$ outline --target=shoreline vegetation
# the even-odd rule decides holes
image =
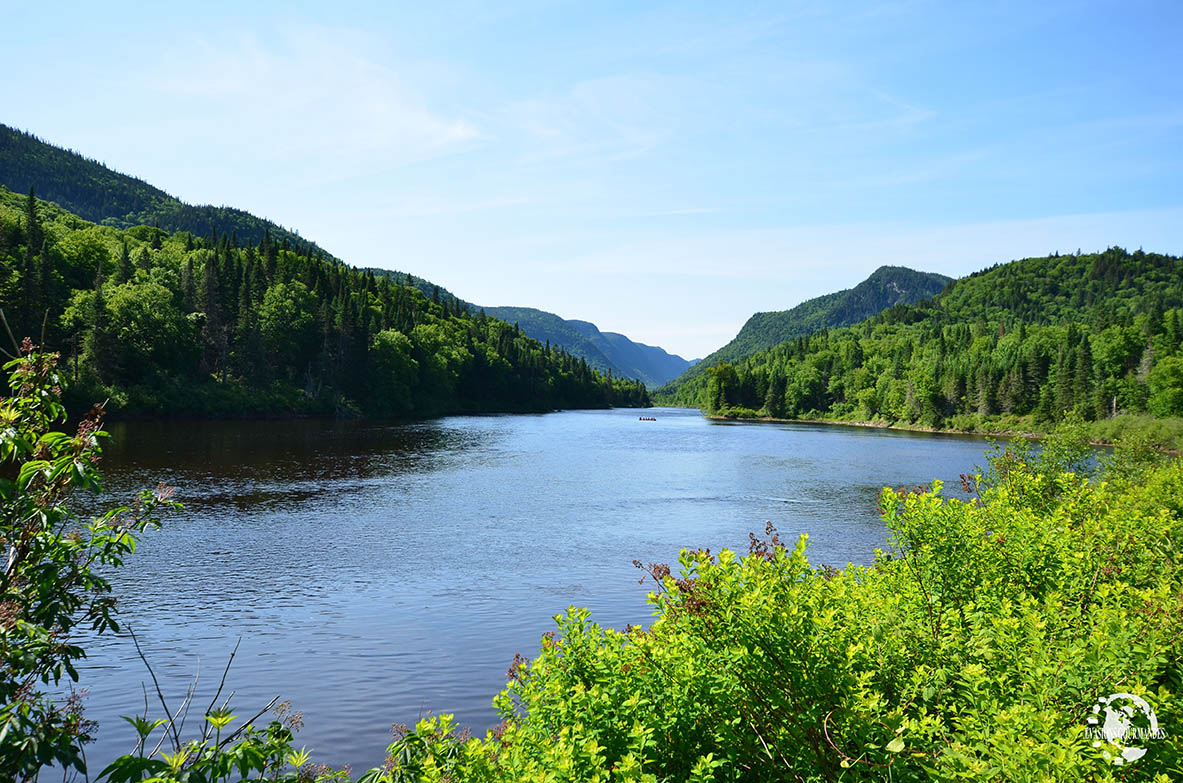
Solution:
[[[792,418],[779,418],[759,415],[755,410],[729,413],[703,413],[704,418],[714,421],[729,422],[812,424],[854,427],[931,434],[944,434],[988,438],[1043,440],[1050,436],[1049,430],[1032,428],[1010,429],[934,427],[884,421],[846,420],[808,417]],[[1163,419],[1128,414],[1099,422],[1084,422],[1088,443],[1093,446],[1115,447],[1133,438],[1164,452],[1177,455],[1183,454],[1183,420],[1176,418]],[[669,406],[693,409],[689,406]]]
[[[1036,451],[1024,440],[992,451],[986,471],[961,478],[968,500],[946,498],[942,485],[882,491],[879,503],[890,539],[871,566],[828,567],[808,561],[808,535],[786,543],[771,524],[741,552],[686,549],[675,564],[634,562],[650,585],[654,619],[648,627],[605,628],[578,607],[556,616],[533,661],[516,655],[493,703],[503,722],[482,736],[473,736],[444,711],[396,729],[386,764],[356,777],[357,783],[511,783],[562,779],[590,783],[746,783],[750,781],[942,781],[1039,779],[1053,781],[1165,781],[1183,772],[1183,733],[1152,729],[1183,724],[1183,464],[1131,443],[1095,462],[1078,418],[1066,417]],[[53,355],[38,355],[26,340],[22,357],[9,363],[11,394],[0,402],[0,451],[9,480],[0,483],[5,508],[0,534],[10,545],[9,567],[1,574],[0,657],[10,675],[0,679],[0,776],[31,781],[52,764],[109,783],[259,780],[300,783],[354,780],[353,773],[314,764],[312,751],[294,746],[300,716],[284,708],[274,719],[214,701],[187,731],[160,695],[163,717],[129,716],[140,744],[101,771],[87,770],[83,749],[92,731],[76,694],[64,699],[38,690],[43,682],[58,693],[79,680],[77,628],[118,632],[116,608],[102,570],[118,566],[173,501],[163,485],[86,523],[70,510],[74,493],[100,487],[101,409],[86,415],[72,435],[51,429],[65,414]],[[1130,731],[1100,734],[1099,721],[1125,706]]]

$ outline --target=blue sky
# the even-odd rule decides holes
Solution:
[[[604,3],[507,1],[492,3],[22,3],[6,9],[0,40],[11,67],[0,87],[0,120],[150,181],[188,202],[236,205],[296,229],[352,264],[413,271],[478,304],[536,306],[694,358],[730,340],[752,311],[784,309],[810,297],[853,285],[884,263],[958,275],[1013,258],[1119,245],[1183,254],[1183,49],[1183,2]]]

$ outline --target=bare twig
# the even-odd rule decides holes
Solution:
[[[5,314],[2,308],[0,308],[0,321],[2,321],[8,336],[13,345],[16,355],[10,354],[2,348],[0,348],[0,352],[2,352],[11,359],[15,359],[19,357],[20,353],[20,348],[12,332]]]
[[[218,688],[205,712],[207,716],[212,713],[223,690],[229,670],[240,646],[241,642],[241,636],[239,636],[235,646],[229,657],[219,684]],[[208,720],[203,727],[202,734],[202,739],[203,743],[207,739],[210,726]]]
[[[178,728],[178,733],[183,733],[184,727],[190,706],[198,684],[200,676],[200,655],[197,660],[197,671],[190,683],[187,689],[186,694],[181,706],[178,710],[179,723]]]
[[[165,712],[168,722],[168,727],[172,732],[175,745],[175,749],[178,753],[182,745],[179,736],[179,731],[176,725],[174,715],[169,709],[155,673],[139,645],[138,640],[132,629],[128,626],[128,632],[133,640],[137,653],[147,668],[152,679],[159,700]]]

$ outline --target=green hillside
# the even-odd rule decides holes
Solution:
[[[529,337],[582,359],[599,372],[618,378],[638,379],[651,389],[676,377],[693,364],[679,356],[670,354],[661,348],[638,343],[619,333],[601,332],[595,324],[585,321],[564,319],[553,313],[530,307],[481,307],[461,299],[449,291],[431,282],[408,273],[369,268],[366,271],[418,289],[435,303],[447,302],[453,308],[475,315],[482,313],[516,325]]]
[[[31,134],[0,124],[0,185],[22,195],[33,188],[40,197],[92,222],[123,229],[139,226],[155,226],[167,233],[187,232],[205,240],[207,245],[217,244],[225,234],[231,245],[244,246],[272,242],[303,255],[315,254],[328,260],[333,258],[326,250],[273,222],[234,208],[189,205],[137,178],[122,174],[75,152],[48,143]],[[563,318],[531,308],[489,308],[489,314],[520,324],[526,335],[586,360],[591,367],[620,378],[637,378],[654,387],[678,375],[690,363],[654,347],[632,342],[621,335],[607,339],[592,325],[593,334],[562,326]],[[480,309],[430,281],[406,272],[372,268],[360,270],[415,288],[436,304],[446,303],[453,310],[477,314]],[[497,315],[493,310],[516,311],[520,316]]]
[[[978,431],[1040,431],[1073,412],[1092,424],[1096,437],[1106,438],[1141,414],[1162,420],[1183,415],[1183,263],[1177,257],[1112,248],[1102,253],[1024,259],[993,267],[954,282],[933,299],[913,305],[896,306],[855,326],[799,337],[735,363],[722,362],[678,389],[677,401],[723,415],[820,418]],[[1176,424],[1155,424],[1159,442],[1176,443]]]
[[[638,377],[650,387],[657,387],[671,380],[693,365],[693,363],[676,354],[671,354],[661,348],[634,341],[622,334],[611,332],[600,332],[600,338],[606,347],[602,349],[622,371],[617,374],[626,377]]]
[[[0,124],[0,185],[22,195],[33,188],[39,196],[88,221],[120,228],[129,228],[140,225],[154,225],[169,233],[182,231],[217,241],[224,232],[236,244],[258,244],[268,236],[277,243],[327,257],[328,253],[293,231],[239,209],[221,206],[187,204],[142,180],[112,170],[73,151],[54,146],[28,133]]]
[[[680,399],[679,388],[705,372],[708,368],[722,362],[734,362],[793,338],[829,329],[852,325],[893,306],[918,302],[934,296],[953,279],[940,274],[920,272],[903,267],[882,266],[855,287],[810,299],[788,310],[756,313],[747,321],[733,340],[692,367],[665,387],[657,390],[657,394],[668,399]]]
[[[587,331],[579,326],[582,322],[568,321],[555,314],[534,308],[506,306],[485,308],[485,312],[508,322],[518,324],[524,331],[542,342],[566,347],[574,353],[583,357],[593,367],[602,372],[619,371],[603,352],[588,340]]]
[[[660,348],[635,342],[620,333],[603,332],[594,324],[586,321],[563,319],[555,314],[528,307],[486,307],[484,312],[520,326],[525,333],[542,342],[561,347],[574,355],[585,358],[592,367],[617,377],[637,378],[650,387],[658,386],[672,379],[691,366],[690,362],[677,355],[672,355]]]
[[[466,411],[504,411],[647,404],[641,383],[607,378],[559,348],[545,347],[502,320],[469,313],[446,297],[434,302],[413,286],[353,269],[305,244],[293,247],[264,231],[260,242],[240,244],[222,234],[217,240],[145,226],[122,229],[92,223],[59,207],[0,187],[0,305],[13,332],[64,354],[76,403],[109,397],[114,409],[147,414],[239,415],[365,413],[377,416],[416,417]]]

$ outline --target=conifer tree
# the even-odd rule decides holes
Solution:
[[[37,202],[34,189],[31,185],[27,198],[25,210],[26,244],[28,248],[33,249],[40,247],[44,239],[37,209]]]
[[[1073,384],[1073,396],[1075,404],[1079,406],[1086,419],[1090,420],[1094,419],[1094,407],[1088,403],[1092,398],[1093,381],[1092,374],[1092,358],[1089,340],[1086,336],[1078,345],[1076,354],[1074,383]]]
[[[133,278],[134,272],[126,239],[124,239],[121,245],[121,253],[114,278],[114,282],[118,284],[127,282]]]
[[[203,277],[199,305],[206,318],[202,328],[202,345],[203,349],[202,368],[205,373],[213,373],[222,367],[222,359],[225,353],[226,336],[223,326],[220,298],[221,294],[218,276],[219,276],[217,254],[207,255],[203,268]]]
[[[1055,416],[1057,421],[1063,412],[1069,410],[1074,406],[1073,391],[1074,369],[1071,365],[1074,354],[1069,351],[1067,347],[1061,346],[1057,360],[1055,372],[1055,396],[1053,402]]]
[[[58,299],[55,295],[55,281],[51,247],[48,234],[44,234],[41,249],[37,259],[36,308],[35,313],[39,313],[43,323],[51,332],[55,331],[57,303]],[[41,339],[46,339],[44,334]]]
[[[196,305],[196,285],[194,277],[194,271],[192,255],[186,257],[186,262],[182,270],[181,276],[182,304],[185,313],[189,313],[194,312]]]
[[[107,331],[107,314],[103,286],[103,273],[101,259],[95,277],[93,300],[89,316],[89,329],[84,340],[84,353],[87,365],[97,376],[100,381],[110,381],[113,357],[111,353]]]

